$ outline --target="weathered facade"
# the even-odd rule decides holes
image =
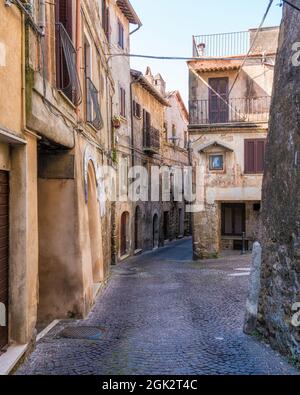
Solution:
[[[132,238],[133,232],[133,225],[131,220],[133,216],[133,205],[125,196],[120,198],[122,194],[122,187],[120,184],[119,179],[123,174],[127,174],[133,162],[133,148],[131,98],[131,88],[130,61],[129,57],[124,55],[130,52],[130,35],[141,26],[141,22],[131,5],[129,1],[125,0],[112,1],[107,1],[107,6],[110,11],[108,34],[108,49],[110,56],[108,61],[112,74],[115,85],[115,91],[112,102],[113,134],[114,165],[117,172],[116,189],[116,200],[113,204],[112,221],[112,263],[115,263],[126,258],[131,255],[134,247]]]
[[[134,166],[141,166],[147,170],[149,185],[148,192],[148,201],[138,201],[135,205],[133,230],[134,228],[134,251],[138,252],[163,246],[168,241],[190,234],[190,219],[186,212],[185,200],[175,202],[172,178],[172,170],[178,168],[182,170],[185,166],[189,166],[189,157],[187,148],[183,148],[184,143],[180,137],[187,138],[187,112],[179,93],[173,94],[166,92],[166,84],[161,75],[153,76],[149,67],[144,75],[140,72],[132,70],[132,93],[134,152]],[[154,175],[152,172],[153,166],[160,170],[160,176],[158,181],[160,195],[156,202],[152,198],[151,189]],[[177,131],[176,139],[168,137],[167,125],[168,120]],[[162,195],[162,188],[164,181],[168,186],[170,199],[164,199]],[[164,175],[163,168],[168,170]]]
[[[285,5],[279,41],[279,48],[275,76],[274,95],[271,108],[270,129],[266,153],[265,175],[263,185],[262,220],[262,263],[261,290],[258,319],[258,330],[270,343],[273,347],[290,357],[292,362],[300,362],[300,332],[299,328],[300,286],[300,276],[299,191],[300,174],[299,169],[299,151],[300,147],[299,132],[299,123],[300,105],[299,101],[300,87],[300,71],[299,52],[300,30],[300,13],[289,5]],[[299,0],[290,2],[299,7]]]
[[[0,175],[0,310],[0,355],[2,348],[14,343],[23,344],[28,342],[34,333],[37,311],[38,269],[37,200],[37,135],[26,127],[24,90],[25,86],[23,58],[25,51],[25,26],[23,14],[17,6],[1,2],[0,9],[1,24],[0,29]],[[10,31],[6,30],[9,25]]]
[[[190,73],[190,120],[189,131],[199,171],[198,181],[199,185],[197,200],[203,210],[194,214],[194,259],[203,259],[218,256],[221,250],[241,249],[243,236],[245,240],[245,247],[249,249],[257,238],[257,226],[261,205],[261,191],[264,161],[265,144],[268,131],[268,121],[273,82],[273,76],[278,36],[278,28],[265,28],[259,31],[253,30],[242,33],[194,37],[194,55],[200,59],[188,62]],[[213,40],[219,40],[219,45],[214,46]]]
[[[12,343],[27,344],[34,336],[36,327],[41,328],[54,319],[84,317],[89,311],[100,288],[108,278],[111,259],[111,203],[105,197],[102,167],[112,163],[112,98],[115,92],[115,85],[107,59],[107,36],[108,16],[105,5],[97,1],[85,1],[59,0],[52,4],[36,0],[25,5],[21,2],[0,5],[1,16],[4,23],[0,29],[0,80],[1,92],[6,92],[0,99],[1,217],[3,234],[1,234],[1,255],[0,305],[7,313],[7,325],[0,328],[0,348]],[[5,26],[9,26],[13,34],[8,34]]]

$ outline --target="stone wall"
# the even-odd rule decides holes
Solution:
[[[300,207],[300,199],[299,195],[300,185],[300,138],[299,134],[300,122],[300,67],[294,67],[291,61],[294,52],[292,48],[294,43],[300,41],[300,13],[286,4],[280,36],[279,50],[275,75],[274,95],[271,112],[270,131],[266,156],[266,166],[263,187],[262,225],[262,245],[263,249],[262,264],[262,288],[260,298],[258,331],[269,341],[273,347],[290,356],[292,360],[300,362],[300,329],[292,325],[292,318],[295,313],[292,309],[293,304],[300,301],[300,223],[299,219]],[[293,0],[294,5],[299,6],[299,1]]]

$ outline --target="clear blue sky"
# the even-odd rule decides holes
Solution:
[[[269,0],[151,0],[130,0],[144,25],[138,32],[131,36],[131,52],[137,54],[172,56],[192,56],[192,36],[196,35],[240,31],[258,27],[261,21]],[[187,66],[184,61],[169,61],[132,59],[131,64],[133,68],[144,72],[148,64],[156,74],[160,72],[167,83],[168,91],[178,89],[187,103],[188,98],[188,75]],[[275,0],[266,22],[265,26],[279,25],[283,9],[278,6],[279,0]]]

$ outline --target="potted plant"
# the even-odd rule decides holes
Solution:
[[[115,129],[119,129],[121,126],[121,120],[119,116],[114,116],[112,120],[113,126]]]

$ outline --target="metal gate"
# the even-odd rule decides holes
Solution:
[[[7,345],[8,341],[8,328],[7,324],[8,302],[8,272],[9,250],[9,179],[8,172],[0,171],[0,349]]]

